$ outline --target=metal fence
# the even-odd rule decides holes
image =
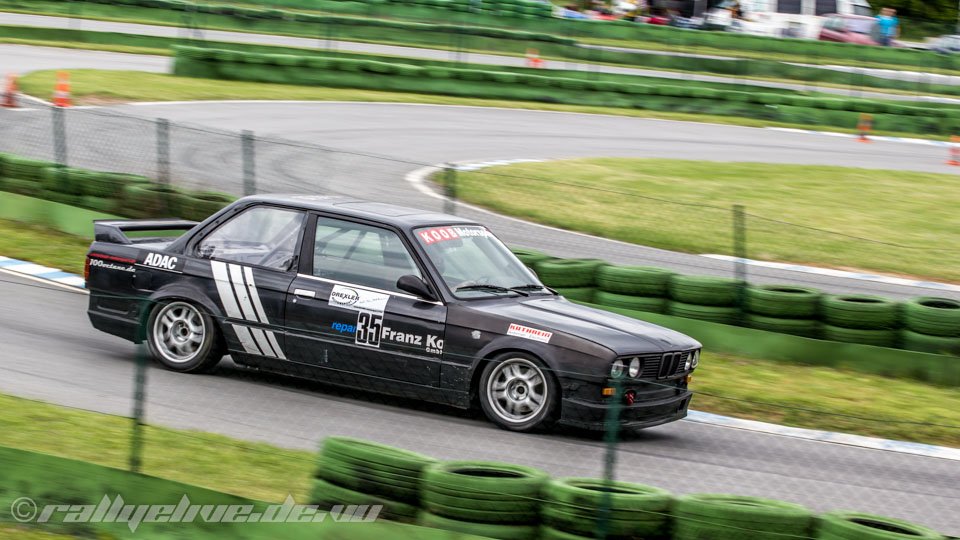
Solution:
[[[307,373],[294,367],[282,376],[225,361],[215,377],[181,375],[152,367],[142,346],[132,376],[125,380],[111,367],[105,378],[116,386],[109,390],[116,404],[128,401],[132,423],[129,468],[150,473],[165,451],[143,428],[148,424],[216,432],[238,439],[312,451],[326,435],[350,435],[388,443],[444,459],[505,460],[538,467],[558,476],[592,476],[657,485],[677,493],[718,492],[774,498],[800,503],[818,511],[850,509],[914,520],[953,534],[960,533],[955,503],[960,476],[956,461],[783,436],[785,429],[743,424],[737,429],[723,429],[721,421],[704,414],[670,428],[636,433],[619,431],[620,408],[611,406],[604,436],[569,429],[555,435],[522,436],[494,429],[476,412],[429,404],[415,390],[394,396],[376,389],[401,377],[402,366],[392,365],[363,385],[355,374],[339,372],[341,387],[296,378]],[[837,251],[872,240],[750,214],[750,208],[696,206],[696,218],[713,222],[718,235],[729,236],[729,254],[742,261],[706,258],[593,237],[505,218],[460,200],[471,185],[502,185],[505,177],[494,170],[467,171],[452,164],[440,165],[289,140],[270,135],[217,129],[150,118],[104,108],[51,109],[39,105],[34,110],[5,114],[0,125],[0,151],[58,162],[73,167],[139,174],[186,188],[228,192],[235,195],[279,192],[346,195],[461,215],[486,224],[509,244],[540,249],[555,256],[603,259],[615,263],[663,266],[683,273],[721,275],[755,283],[786,282],[816,286],[828,291],[907,296],[917,289],[840,277],[824,280],[807,273],[741,264],[751,253],[751,240],[766,235],[790,235],[797,242],[824,242]],[[656,236],[659,224],[668,223],[691,208],[684,202],[652,199],[641,194],[615,191],[608,196],[628,201],[636,226]],[[853,417],[845,413],[782,402],[763,404],[772,419],[800,412],[839,419],[854,425],[910,423],[894,418]],[[506,177],[512,185],[537,190],[570,190],[574,194],[602,188],[568,185],[554,179]],[[68,293],[48,291],[48,300],[71,296],[63,303],[81,311],[87,302]],[[694,383],[693,409],[699,400],[749,401],[740,396],[700,395]],[[53,366],[77,377],[79,367],[53,358]],[[423,173],[419,185],[404,180],[417,169]],[[134,357],[133,350],[113,341],[124,357]],[[344,359],[370,362],[360,350]],[[597,526],[602,538],[609,524],[602,517]],[[85,363],[100,353],[80,352]],[[626,391],[616,384],[614,396]]]

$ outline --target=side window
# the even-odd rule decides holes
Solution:
[[[388,230],[361,224],[322,217],[318,219],[314,251],[313,272],[314,276],[380,289],[400,292],[396,287],[397,279],[406,274],[421,275],[413,259],[397,234]]]
[[[261,206],[247,209],[220,226],[199,243],[197,250],[198,256],[272,268],[280,270],[288,270],[296,254],[296,247],[305,219],[305,214],[295,211]]]

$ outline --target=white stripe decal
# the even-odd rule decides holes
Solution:
[[[231,281],[242,312],[245,319],[252,322],[259,322],[251,304],[248,291],[243,281],[242,270],[238,265],[231,264],[228,265]]]
[[[276,338],[274,332],[270,331],[267,331],[266,334],[273,348],[277,355],[281,359],[286,360],[286,358],[278,343]]]
[[[228,317],[238,319],[242,317],[231,286],[226,264],[221,262],[211,261],[212,272],[221,301]]]
[[[245,351],[250,354],[260,355],[261,353],[256,346],[248,328],[233,324],[233,328],[236,333],[239,340]]]
[[[267,338],[267,335],[263,329],[251,327],[250,332],[262,350],[265,356],[277,357],[278,355],[273,351],[270,343]]]
[[[260,322],[266,324],[270,324],[262,305],[254,280],[252,269],[248,267],[244,267],[243,270],[248,290],[252,298],[253,304]]]

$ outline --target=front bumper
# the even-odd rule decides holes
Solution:
[[[620,429],[638,429],[651,427],[682,419],[687,416],[688,407],[692,397],[692,392],[684,390],[678,391],[676,395],[656,400],[638,401],[631,405],[620,405]],[[562,401],[562,407],[560,423],[565,425],[589,429],[603,429],[612,403],[606,402],[595,402],[565,397]]]

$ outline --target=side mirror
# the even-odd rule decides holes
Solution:
[[[425,300],[432,301],[438,301],[436,295],[432,292],[430,288],[421,278],[414,275],[402,275],[397,282],[397,288],[402,291],[407,292]]]

